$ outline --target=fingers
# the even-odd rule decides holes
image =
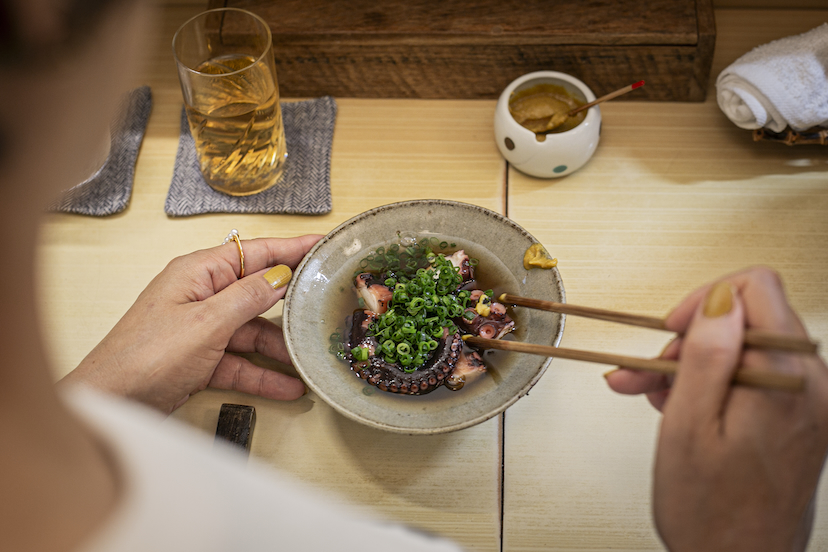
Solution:
[[[319,235],[306,235],[293,238],[261,238],[249,240],[241,240],[244,253],[245,273],[252,274],[260,270],[279,264],[284,264],[294,269],[302,259],[323,236]],[[235,268],[236,274],[240,272],[240,258],[237,244],[233,241],[213,249],[220,253],[222,258]]]
[[[695,290],[682,301],[665,319],[665,327],[669,330],[674,331],[681,334],[685,332],[699,306],[709,291],[713,284],[709,284]]]
[[[694,424],[717,421],[722,413],[725,401],[730,391],[730,383],[740,361],[744,328],[744,315],[742,302],[732,285],[728,282],[720,282],[710,288],[703,302],[697,309],[682,342],[678,369],[667,408],[680,412],[683,419]]]
[[[306,391],[305,385],[301,380],[270,370],[255,365],[246,359],[226,353],[217,366],[208,385],[214,388],[237,391],[270,399],[279,400],[294,400],[304,395]]]
[[[665,375],[621,367],[617,369],[604,374],[610,388],[619,393],[631,395],[649,393],[666,389],[671,385],[671,378]],[[676,338],[669,342],[657,358],[663,359],[677,359],[682,339]]]
[[[645,394],[650,403],[661,412],[670,392],[671,378],[665,375],[649,373],[630,369],[620,368],[604,375],[610,388],[619,393],[632,395]]]
[[[645,394],[650,402],[657,410],[662,411],[665,402],[669,394],[672,383],[672,377],[664,375],[620,367],[609,372],[604,375],[610,388],[615,392],[632,395]],[[677,359],[681,341],[680,337],[670,341],[658,358],[665,359]]]
[[[218,293],[204,300],[201,304],[205,306],[209,312],[208,316],[215,322],[213,326],[219,334],[215,337],[226,342],[245,324],[271,308],[284,296],[290,275],[287,268],[280,266],[282,270],[287,273],[275,283],[280,287],[274,289],[271,284],[264,276],[268,272],[263,270],[232,283]]]
[[[787,301],[781,280],[777,273],[766,267],[754,267],[726,276],[722,280],[732,283],[744,300],[746,321],[747,327],[767,330],[805,337],[807,333],[801,322]],[[694,291],[672,312],[666,317],[665,324],[668,329],[682,333],[687,329],[699,305],[703,301],[713,284]]]
[[[275,324],[261,317],[257,317],[240,327],[230,340],[227,349],[234,352],[245,353],[255,352],[287,364],[291,363],[281,328]]]
[[[653,407],[660,412],[663,412],[666,403],[670,393],[671,389],[666,389],[646,394],[648,400]]]
[[[201,250],[175,258],[168,265],[149,285],[145,293],[152,289],[154,293],[166,296],[172,301],[178,303],[185,303],[204,300],[237,281],[241,270],[241,258],[237,243],[233,241],[213,248]],[[262,238],[251,240],[241,240],[244,254],[245,276],[253,275],[269,267],[284,264],[293,270],[322,236],[318,235],[306,235],[288,239],[272,238]]]
[[[658,374],[623,368],[620,368],[604,375],[610,388],[614,391],[621,394],[635,395],[655,392],[669,388],[670,382],[667,376],[662,374]]]
[[[739,275],[734,280],[746,306],[746,322],[748,327],[754,327],[781,333],[807,337],[807,332],[787,300],[781,279],[775,271],[764,267],[757,267]]]
[[[244,250],[246,277],[230,284],[214,296],[207,299],[215,310],[224,317],[223,327],[232,326],[233,331],[270,308],[283,297],[289,279],[280,278],[280,282],[269,281],[262,277],[273,273],[264,269],[278,265],[283,265],[294,269],[303,258],[323,236],[317,235],[306,235],[291,239],[265,238],[242,241]],[[228,253],[226,245],[220,248],[223,255],[232,257],[229,262],[239,264],[237,248]]]

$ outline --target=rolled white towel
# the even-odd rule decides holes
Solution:
[[[799,132],[815,126],[828,126],[828,22],[818,27],[802,34],[777,40],[755,48],[738,59],[719,74],[716,84],[718,104],[727,117],[738,126],[747,129],[766,128],[779,133],[788,126]]]

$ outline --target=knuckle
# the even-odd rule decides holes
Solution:
[[[230,387],[230,390],[236,391],[240,389],[242,370],[242,362],[241,358],[232,355],[232,368],[231,370],[232,376],[229,387]]]
[[[209,250],[199,250],[173,258],[167,265],[167,269],[179,271],[183,270],[188,271],[192,271],[196,267],[207,267],[217,265],[219,258],[216,253]]]
[[[256,330],[256,334],[254,340],[254,349],[260,352],[267,351],[270,343],[270,335],[264,322],[261,318],[255,318]]]
[[[713,339],[702,342],[696,339],[688,339],[685,344],[684,357],[692,362],[707,365],[732,367],[738,361],[738,350],[734,344],[723,341]]]
[[[753,274],[756,279],[762,284],[772,287],[782,287],[782,279],[779,273],[775,270],[766,266],[759,266],[754,269]]]
[[[259,282],[248,281],[244,281],[241,286],[240,300],[252,306],[258,306],[268,303],[267,291],[263,285],[254,285]]]
[[[188,265],[188,260],[186,256],[178,256],[169,261],[166,267],[166,270],[171,271],[178,271],[184,268]]]

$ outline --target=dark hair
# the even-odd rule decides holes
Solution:
[[[123,2],[125,0],[70,0],[61,7],[59,19],[62,31],[59,36],[46,40],[34,40],[28,36],[17,18],[17,11],[14,6],[14,0],[0,0],[0,65],[15,64],[58,57],[73,49],[90,35],[98,24],[102,15],[112,6]],[[18,0],[23,3],[29,0]]]

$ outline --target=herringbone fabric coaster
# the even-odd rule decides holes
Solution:
[[[181,134],[171,186],[165,204],[165,213],[174,216],[186,216],[213,212],[243,213],[324,214],[330,212],[332,205],[330,185],[330,163],[332,139],[337,109],[336,101],[331,96],[299,102],[287,102],[281,104],[288,155],[284,172],[277,184],[264,192],[244,197],[233,197],[214,190],[208,186],[201,175],[193,139],[183,109],[181,120]]]
[[[49,210],[95,216],[106,216],[121,212],[129,204],[134,180],[135,164],[152,106],[151,90],[147,85],[136,89],[128,94],[120,110],[118,118],[113,124],[111,130],[112,138],[109,156],[100,170],[88,180],[68,190],[59,200],[49,207]]]

